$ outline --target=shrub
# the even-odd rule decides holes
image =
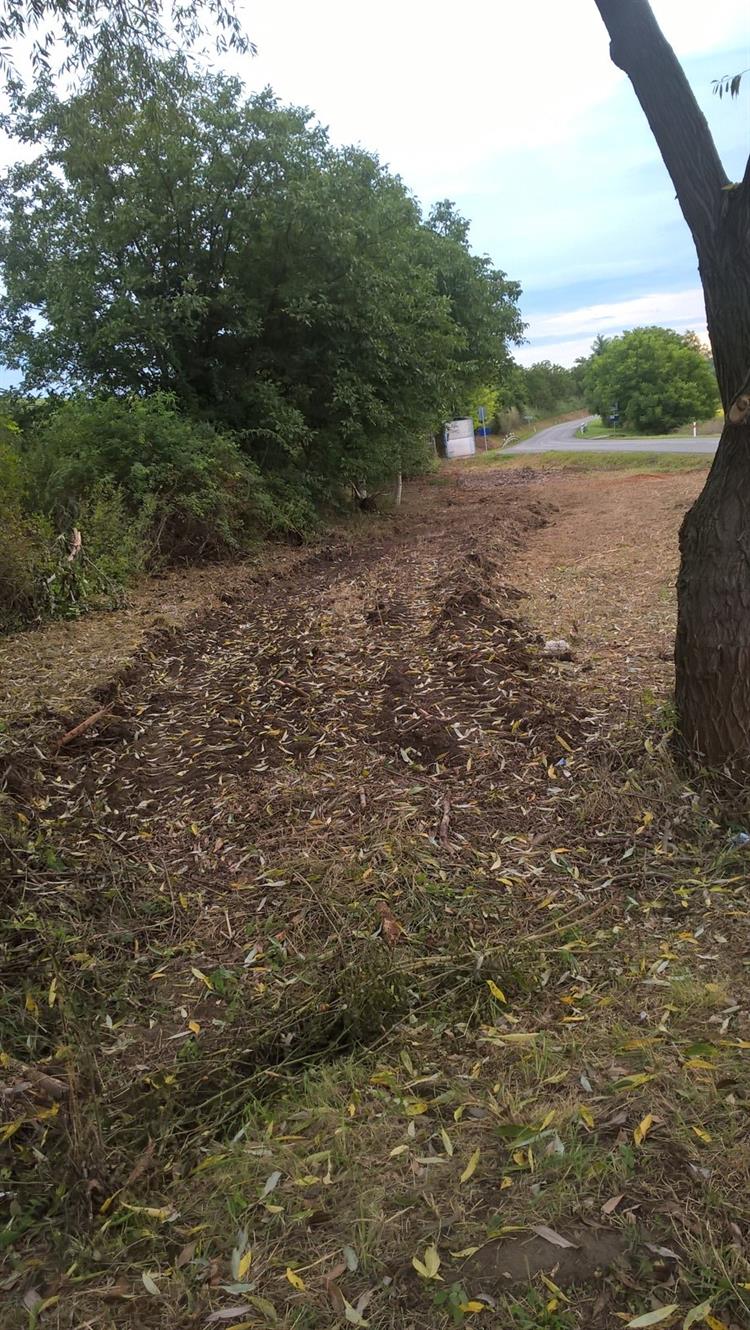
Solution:
[[[146,501],[134,517],[129,511],[122,490],[108,478],[96,483],[90,495],[86,496],[81,505],[78,524],[82,535],[82,560],[96,593],[105,596],[118,593],[119,588],[126,586],[143,570],[148,558],[148,533],[153,517],[153,503]]]
[[[23,433],[16,422],[0,415],[0,630],[7,631],[46,617],[73,617],[92,607],[112,607],[121,602],[123,590],[148,562],[221,555],[241,550],[255,527],[291,526],[304,519],[304,505],[296,514],[289,498],[286,511],[264,489],[253,464],[243,457],[233,437],[179,415],[168,397],[157,395],[150,399],[78,398],[62,403],[20,404],[18,413],[27,425]],[[69,558],[74,529],[82,534],[82,550],[74,559]]]
[[[48,570],[53,534],[40,522],[24,515],[22,505],[25,483],[24,469],[17,444],[20,431],[8,417],[0,419],[0,626],[5,631],[19,626],[35,616],[38,603],[43,594],[43,577]]]
[[[75,398],[59,406],[32,434],[28,458],[30,491],[45,513],[61,527],[83,524],[85,514],[98,530],[100,544],[110,518],[123,539],[127,529],[125,561],[130,568],[139,561],[133,548],[139,538],[152,558],[213,557],[239,550],[263,515],[264,499],[258,471],[242,454],[235,440],[206,423],[179,415],[171,398],[161,393],[148,398]],[[118,539],[108,537],[107,558],[111,561]]]
[[[0,500],[0,523],[3,527],[0,542],[0,630],[5,632],[20,628],[42,614],[47,597],[47,578],[51,573],[54,563],[54,532],[42,519],[26,518],[7,504],[4,494]]]

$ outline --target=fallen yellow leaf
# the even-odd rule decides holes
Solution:
[[[633,1133],[633,1138],[636,1145],[640,1146],[643,1142],[651,1130],[654,1124],[654,1120],[653,1115],[647,1114],[641,1121],[635,1129]]]
[[[480,1150],[476,1149],[473,1153],[461,1175],[460,1182],[464,1183],[470,1179],[476,1170],[480,1157]]]
[[[702,1140],[705,1143],[710,1143],[713,1139],[710,1133],[704,1129],[694,1124],[691,1128],[698,1138]]]
[[[433,1279],[440,1280],[441,1278],[438,1273],[440,1266],[441,1260],[437,1249],[433,1243],[425,1249],[424,1256],[421,1261],[418,1257],[412,1257],[412,1264],[414,1268],[423,1278],[431,1280]]]
[[[507,1004],[507,999],[502,989],[491,978],[486,981],[491,994],[495,999],[504,1004]]]

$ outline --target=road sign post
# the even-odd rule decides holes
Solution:
[[[488,451],[486,424],[486,408],[483,406],[479,406],[478,411],[479,419],[482,430],[484,445],[484,451]]]

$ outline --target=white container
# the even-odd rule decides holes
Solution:
[[[453,458],[471,456],[476,453],[473,417],[446,422],[444,434],[446,457],[450,459]]]

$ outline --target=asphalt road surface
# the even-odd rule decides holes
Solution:
[[[683,438],[663,437],[628,439],[612,439],[590,440],[577,437],[576,432],[583,422],[579,419],[552,426],[511,447],[506,451],[516,454],[553,451],[638,452],[687,453],[694,454],[714,454],[720,436],[687,437]]]

